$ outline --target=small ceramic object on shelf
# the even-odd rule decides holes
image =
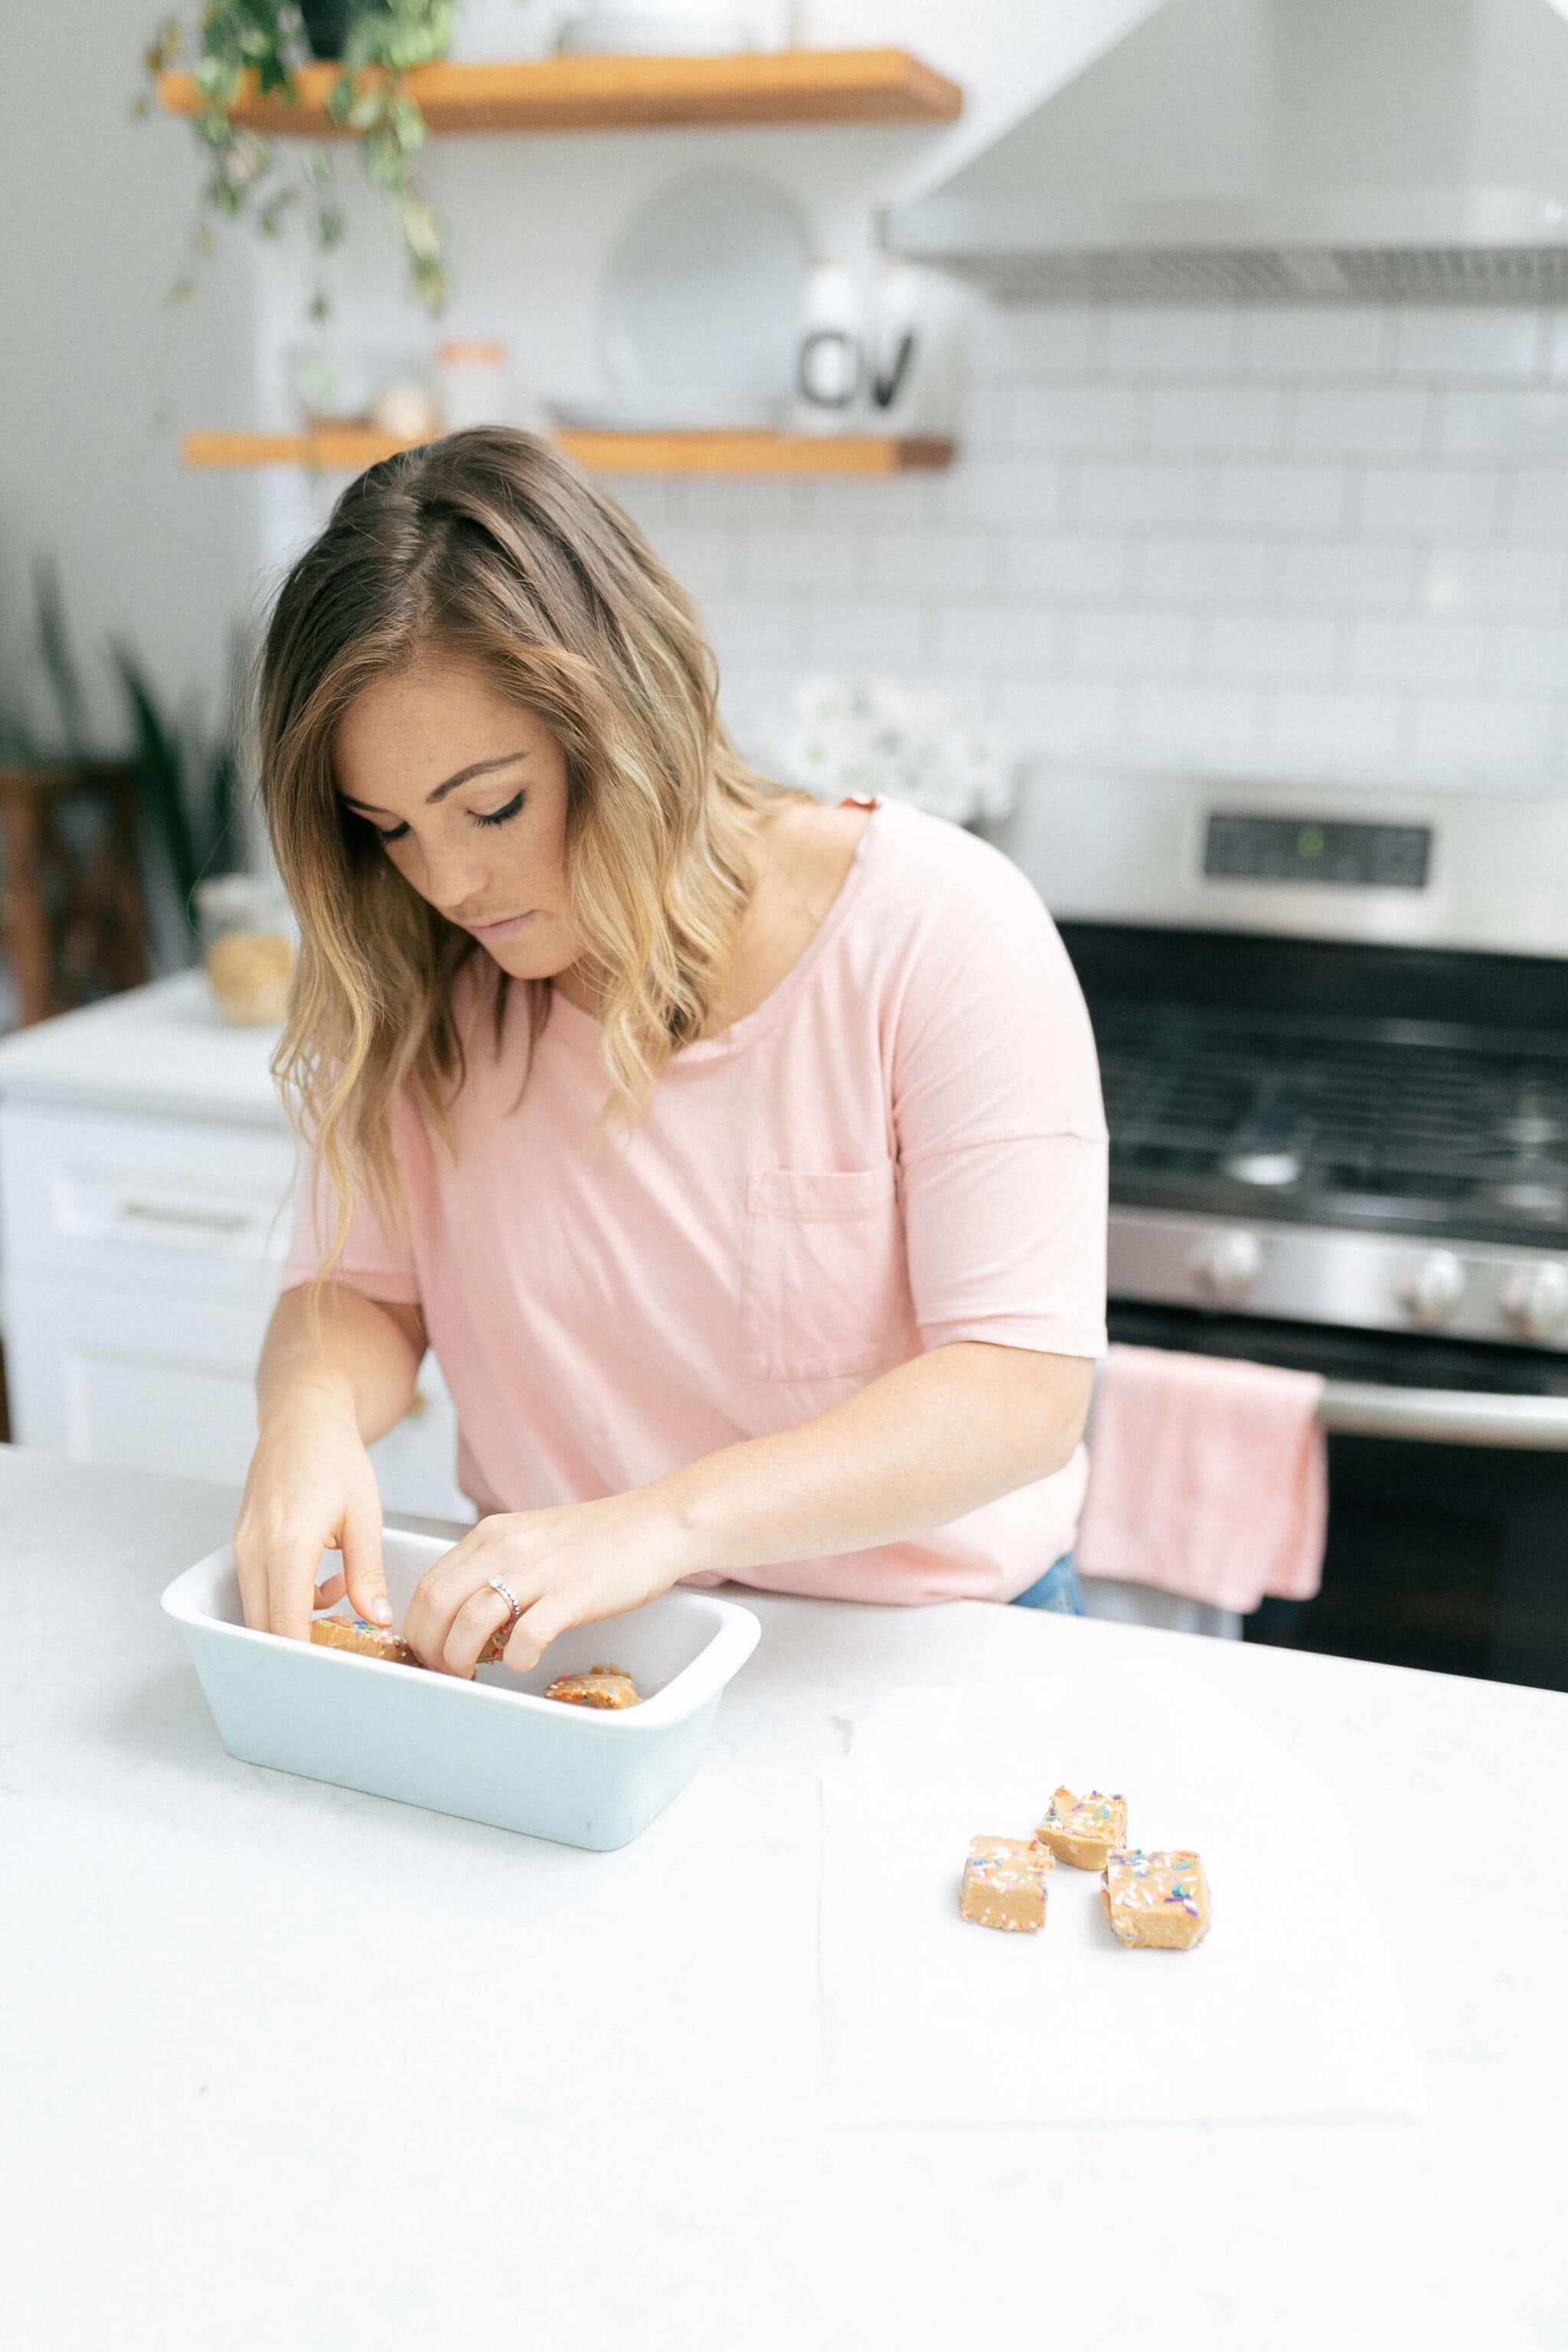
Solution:
[[[893,435],[947,436],[953,431],[956,409],[956,367],[959,340],[955,332],[954,289],[940,274],[889,257],[881,257],[872,271],[868,307],[866,395],[870,429]]]
[[[372,404],[371,422],[380,431],[406,441],[420,442],[438,436],[442,429],[441,404],[433,388],[412,374],[396,375],[382,386]]]
[[[322,425],[345,425],[368,424],[377,385],[378,362],[371,351],[328,337],[290,344],[286,358],[289,384],[306,427]]]
[[[195,886],[196,912],[206,977],[216,1007],[226,1022],[243,1026],[275,1026],[285,1019],[297,933],[290,908],[279,882],[269,876],[237,875],[210,878]]]
[[[865,428],[863,389],[865,374],[864,314],[860,290],[854,272],[841,260],[825,257],[815,262],[806,280],[798,310],[795,382],[795,421],[802,432],[839,435]]]
[[[574,8],[558,34],[558,45],[563,53],[574,55],[676,55],[731,54],[753,46],[748,11],[742,0],[605,0],[605,5],[583,5]]]
[[[455,27],[447,56],[452,62],[510,62],[540,58],[553,49],[563,20],[568,12],[567,0],[458,0]]]
[[[551,419],[543,402],[518,385],[505,344],[490,338],[445,340],[437,348],[437,389],[444,431],[453,432],[487,425],[501,425],[538,433],[549,431]]]

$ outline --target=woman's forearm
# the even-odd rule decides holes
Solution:
[[[376,1302],[346,1286],[329,1282],[321,1286],[320,1331],[311,1323],[308,1285],[284,1291],[274,1309],[257,1372],[258,1421],[264,1428],[270,1418],[300,1403],[340,1407],[351,1414],[363,1442],[369,1445],[396,1424],[409,1409],[426,1343],[418,1307]]]
[[[827,1412],[795,1428],[721,1449],[652,1483],[644,1492],[673,1513],[689,1541],[692,1567],[724,1571],[871,1548],[922,1534],[1066,1465],[1081,1435],[1092,1387],[1091,1360],[962,1340],[935,1349],[892,1370]]]

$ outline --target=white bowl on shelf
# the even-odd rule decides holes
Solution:
[[[568,18],[558,34],[558,46],[564,55],[702,55],[732,54],[752,47],[749,26],[730,7],[692,5],[685,0],[673,6],[625,5],[584,7]]]
[[[639,1835],[694,1775],[707,1748],[724,1688],[755,1648],[762,1627],[752,1612],[704,1590],[677,1587],[637,1611],[561,1635],[534,1673],[520,1676],[494,1664],[468,1683],[246,1627],[232,1551],[226,1546],[181,1573],[162,1594],[163,1607],[182,1631],[225,1747],[238,1759],[578,1847],[614,1850]],[[593,1710],[544,1698],[548,1682],[605,1660],[626,1667],[647,1697],[626,1711]],[[399,1624],[417,1582],[450,1544],[387,1528],[383,1549],[389,1596]]]

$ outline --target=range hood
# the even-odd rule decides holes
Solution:
[[[1552,0],[1169,0],[934,187],[889,211],[884,228],[889,247],[977,282],[999,299],[1568,300],[1568,24]]]

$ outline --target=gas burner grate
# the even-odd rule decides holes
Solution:
[[[1328,1024],[1110,1000],[1094,1009],[1112,1153],[1112,1187],[1149,1206],[1167,1184],[1172,1205],[1201,1205],[1205,1192],[1227,1213],[1247,1204],[1275,1215],[1397,1224],[1431,1220],[1540,1241],[1544,1228],[1568,1227],[1568,1056],[1476,1033],[1463,1037],[1420,1024]]]

